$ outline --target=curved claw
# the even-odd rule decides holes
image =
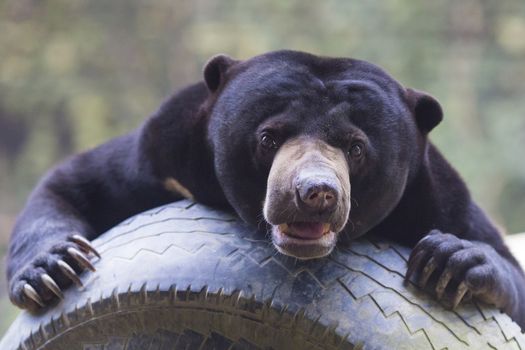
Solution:
[[[85,250],[87,253],[91,252],[100,259],[101,257],[100,253],[93,246],[90,241],[89,241],[84,237],[78,234],[76,234],[72,236],[71,235],[70,240],[79,245],[81,249]]]
[[[56,283],[52,278],[52,277],[47,274],[42,274],[40,277],[44,285],[59,298],[63,300],[63,296],[62,292],[59,287]]]
[[[71,280],[79,287],[83,287],[83,285],[80,279],[75,272],[72,267],[62,260],[58,260],[57,263],[58,266],[64,275],[65,275]]]
[[[441,275],[436,285],[436,289],[435,289],[437,296],[438,301],[442,298],[446,288],[452,278],[452,273],[450,269],[446,268],[444,272]]]
[[[457,290],[453,298],[452,305],[452,309],[455,309],[459,304],[465,295],[468,291],[468,288],[465,282],[461,282],[459,285]]]
[[[416,270],[420,265],[426,253],[423,251],[419,251],[414,257],[409,260],[408,265],[409,265],[405,276],[405,281],[408,281],[415,272]]]
[[[67,251],[70,255],[77,263],[85,268],[87,268],[94,272],[97,270],[95,268],[88,259],[78,250],[75,248],[71,247],[67,249]]]
[[[30,284],[26,283],[23,288],[23,291],[25,295],[36,303],[41,307],[45,307],[45,305],[41,298],[36,291]]]
[[[422,272],[421,276],[419,280],[419,284],[421,288],[424,288],[428,281],[430,277],[434,272],[438,266],[434,258],[432,257],[427,263]]]

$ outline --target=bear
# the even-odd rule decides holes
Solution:
[[[415,281],[423,287],[430,282],[438,300],[446,295],[453,307],[470,296],[499,307],[525,330],[525,279],[523,271],[506,246],[498,229],[473,201],[463,180],[429,140],[427,134],[442,121],[443,111],[438,101],[426,93],[403,86],[378,66],[362,60],[324,57],[297,51],[279,50],[241,61],[222,54],[211,58],[205,66],[202,81],[182,89],[169,98],[137,129],[59,164],[39,182],[15,223],[9,246],[7,270],[10,300],[20,307],[35,311],[53,304],[72,283],[82,285],[78,275],[87,269],[95,271],[91,256],[100,256],[90,241],[119,222],[141,211],[184,198],[233,212],[264,235],[268,233],[274,246],[279,252],[301,259],[314,259],[328,256],[339,241],[350,241],[365,234],[378,235],[413,248],[407,266],[406,279]]]

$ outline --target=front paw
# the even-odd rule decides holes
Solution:
[[[418,276],[418,283],[423,289],[427,284],[429,280],[437,280],[434,289],[438,299],[442,299],[445,294],[451,295],[451,305],[454,309],[467,294],[500,307],[504,299],[501,286],[505,279],[505,273],[502,269],[501,258],[494,249],[485,244],[461,239],[451,234],[444,234],[434,229],[429,235],[424,238],[415,246],[409,258],[406,280],[408,280],[413,276]]]
[[[10,282],[9,293],[11,301],[16,305],[22,308],[35,311],[46,306],[59,299],[63,298],[62,291],[73,283],[82,288],[82,282],[78,276],[85,268],[95,272],[95,268],[88,258],[92,253],[100,259],[100,255],[87,239],[77,234],[71,236],[65,241],[54,244],[50,249],[36,256],[20,271],[14,275]]]

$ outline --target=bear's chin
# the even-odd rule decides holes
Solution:
[[[272,234],[272,242],[278,251],[283,254],[294,257],[298,259],[304,260],[320,258],[327,256],[332,252],[336,244],[338,234],[330,230],[323,234],[321,237],[313,239],[306,239],[297,237],[285,232],[288,225],[272,225],[271,236]]]

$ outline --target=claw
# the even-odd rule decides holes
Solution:
[[[23,288],[23,291],[25,295],[36,303],[41,307],[45,307],[44,303],[41,298],[35,290],[30,284],[26,283]]]
[[[65,275],[71,280],[79,287],[83,287],[83,285],[80,279],[75,272],[72,267],[62,260],[58,260],[57,263],[58,266],[64,275]]]
[[[67,251],[74,260],[79,264],[85,268],[87,268],[94,272],[97,270],[95,268],[88,259],[78,250],[75,248],[71,247],[67,249]]]
[[[71,235],[70,240],[79,245],[81,249],[85,250],[87,253],[91,252],[96,255],[99,259],[102,258],[100,254],[86,238],[77,234],[76,234],[72,236]]]
[[[437,295],[437,299],[440,300],[443,296],[445,290],[447,286],[452,278],[452,273],[450,269],[446,268],[444,272],[441,275],[436,285],[436,289],[435,290]]]
[[[457,290],[454,296],[452,304],[452,309],[455,309],[461,301],[465,295],[468,291],[468,288],[465,282],[461,282],[459,285]]]
[[[433,272],[435,271],[437,267],[437,263],[436,263],[434,258],[432,257],[427,263],[422,272],[421,276],[419,280],[419,284],[421,288],[424,288]]]
[[[462,300],[464,301],[468,301],[472,300],[473,295],[470,289],[469,289],[465,295]]]
[[[406,273],[405,278],[406,281],[410,280],[410,278],[415,272],[421,263],[425,253],[424,251],[420,251],[412,258],[414,259],[409,260],[408,268]]]
[[[63,295],[59,287],[56,283],[52,278],[52,277],[47,274],[43,274],[40,276],[43,283],[49,290],[55,294],[58,298],[63,299]]]

